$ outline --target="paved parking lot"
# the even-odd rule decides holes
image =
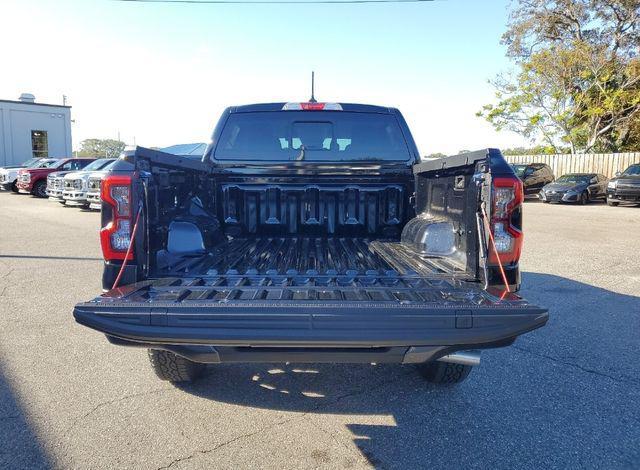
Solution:
[[[98,468],[318,468],[382,468],[543,467],[638,468],[640,460],[640,207],[611,208],[601,204],[578,207],[525,203],[524,297],[551,309],[549,326],[521,338],[512,348],[484,352],[481,365],[464,384],[450,390],[426,384],[410,366],[230,365],[212,367],[203,381],[181,389],[157,380],[148,365],[144,351],[110,346],[102,336],[75,324],[70,313],[75,302],[92,298],[100,291],[101,257],[97,236],[100,215],[25,196],[0,192],[0,468],[49,467]]]

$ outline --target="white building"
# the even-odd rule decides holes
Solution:
[[[70,106],[36,103],[33,95],[23,92],[18,101],[6,100],[0,100],[0,167],[13,164],[19,164],[32,157],[72,157]]]

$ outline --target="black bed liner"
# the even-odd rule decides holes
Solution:
[[[218,245],[210,253],[177,259],[160,273],[166,276],[209,276],[223,274],[267,274],[352,275],[359,274],[397,276],[420,276],[436,278],[443,276],[449,278],[453,276],[473,278],[473,274],[467,274],[462,267],[456,265],[447,259],[420,255],[401,242],[368,239],[364,238],[320,238],[294,237],[286,238],[271,237],[267,238],[241,238],[229,240]]]

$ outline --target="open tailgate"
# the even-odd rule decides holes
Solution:
[[[287,346],[368,347],[434,345],[481,345],[506,340],[544,325],[548,317],[547,310],[530,304],[515,294],[507,294],[501,299],[484,290],[478,283],[447,279],[427,279],[419,277],[378,276],[250,275],[223,275],[211,277],[162,278],[149,280],[110,291],[93,300],[75,305],[74,316],[78,322],[113,337],[150,344],[197,344],[251,346]]]

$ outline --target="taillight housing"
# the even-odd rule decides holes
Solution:
[[[111,213],[110,220],[106,221],[100,231],[101,244],[104,260],[132,260],[134,254],[132,249],[127,258],[127,250],[131,241],[132,229],[132,189],[131,184],[133,179],[128,175],[112,175],[104,178],[101,187],[101,197],[103,204],[109,207],[103,207],[103,214]]]
[[[493,177],[492,182],[492,207],[490,225],[495,245],[495,250],[489,250],[489,263],[493,265],[501,264],[506,265],[516,264],[520,257],[523,243],[522,220],[522,204],[524,200],[522,180],[514,176],[512,177]],[[499,264],[495,251],[499,257]]]

